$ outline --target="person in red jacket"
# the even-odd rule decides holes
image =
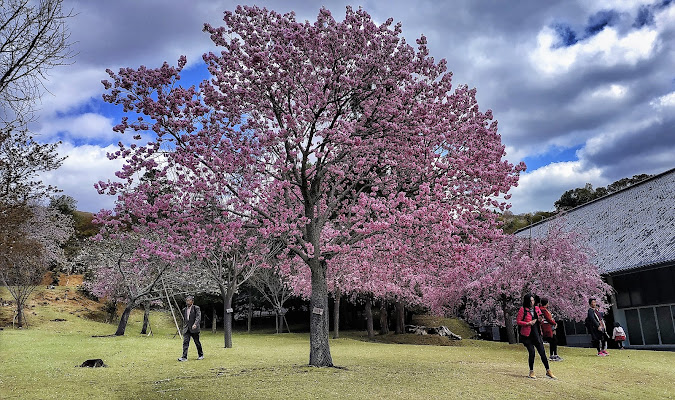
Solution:
[[[542,329],[543,341],[550,343],[550,361],[562,361],[563,359],[558,356],[557,349],[557,338],[556,331],[557,325],[551,313],[548,309],[549,301],[547,298],[542,298],[540,307],[543,317],[542,325]]]
[[[528,294],[524,297],[522,306],[519,310],[517,316],[517,323],[519,327],[521,343],[528,349],[528,361],[530,370],[529,377],[533,379],[537,379],[534,370],[535,348],[539,354],[542,361],[546,369],[546,375],[553,379],[557,379],[550,370],[543,343],[541,333],[541,327],[539,319],[543,317],[539,308],[535,304],[535,300],[533,296]]]

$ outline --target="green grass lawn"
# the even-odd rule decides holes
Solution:
[[[125,337],[91,337],[113,333],[115,326],[85,319],[57,306],[37,304],[28,315],[30,327],[21,331],[7,328],[0,332],[0,399],[7,399],[310,399],[342,398],[403,399],[540,399],[545,398],[594,399],[652,399],[675,398],[675,353],[631,350],[613,351],[610,357],[596,358],[592,349],[561,348],[560,354],[565,360],[551,365],[559,380],[544,379],[544,368],[538,359],[535,369],[540,378],[534,381],[527,378],[527,353],[524,346],[464,339],[452,346],[428,346],[368,342],[361,332],[343,332],[343,338],[330,341],[334,363],[342,368],[312,368],[307,366],[309,349],[308,334],[259,334],[235,333],[233,349],[224,349],[222,333],[203,332],[202,339],[206,360],[196,361],[196,349],[191,345],[188,362],[180,363],[175,360],[181,354],[181,341],[174,334],[173,322],[168,313],[152,313],[153,336],[139,335],[142,312],[133,313]],[[89,358],[102,358],[109,368],[77,368],[80,363]],[[60,317],[67,321],[50,321]]]

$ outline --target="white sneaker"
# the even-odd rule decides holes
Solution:
[[[200,356],[196,359],[199,360],[203,360],[204,358],[203,354],[202,356]]]

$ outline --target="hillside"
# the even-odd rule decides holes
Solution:
[[[40,285],[29,299],[25,313],[28,329],[38,328],[47,330],[54,329],[66,331],[73,329],[80,331],[84,329],[91,329],[92,335],[113,334],[117,325],[104,323],[106,316],[103,304],[88,298],[78,291],[76,286],[55,286],[49,289],[47,285]],[[8,306],[6,301],[11,300],[11,295],[5,287],[0,287],[0,327],[11,328],[15,310],[13,302]],[[176,332],[170,313],[162,311],[152,311],[150,321],[151,327],[155,333],[159,331],[165,334]],[[127,329],[127,333],[134,334],[140,332],[143,318],[143,310],[137,309],[132,312]],[[70,276],[71,284],[81,283],[81,276]],[[121,312],[123,305],[119,305],[118,316]]]

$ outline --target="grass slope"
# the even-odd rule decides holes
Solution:
[[[452,346],[427,346],[366,342],[361,332],[346,332],[344,338],[330,341],[334,363],[344,368],[307,368],[309,347],[307,334],[284,334],[278,335],[234,333],[234,349],[224,349],[222,333],[203,332],[202,338],[206,359],[197,362],[194,346],[190,348],[189,361],[181,364],[176,361],[181,351],[181,340],[174,336],[173,322],[167,313],[152,313],[153,336],[139,335],[142,312],[132,314],[126,337],[91,337],[113,333],[115,326],[92,321],[71,313],[70,307],[36,303],[29,316],[30,328],[23,330],[6,329],[0,332],[0,399],[53,399],[76,398],[109,399],[259,399],[280,398],[303,399],[405,398],[510,399],[560,397],[572,399],[615,399],[619,398],[656,399],[675,398],[675,353],[631,350],[613,351],[610,357],[596,358],[591,349],[562,348],[560,352],[566,361],[551,365],[559,380],[541,378],[534,381],[527,378],[527,354],[523,346],[463,339]],[[102,358],[110,367],[94,369],[75,367],[88,358]],[[537,359],[536,372],[543,377],[544,369]],[[0,313],[3,317],[8,311],[4,306]],[[67,321],[50,321],[60,317]]]

